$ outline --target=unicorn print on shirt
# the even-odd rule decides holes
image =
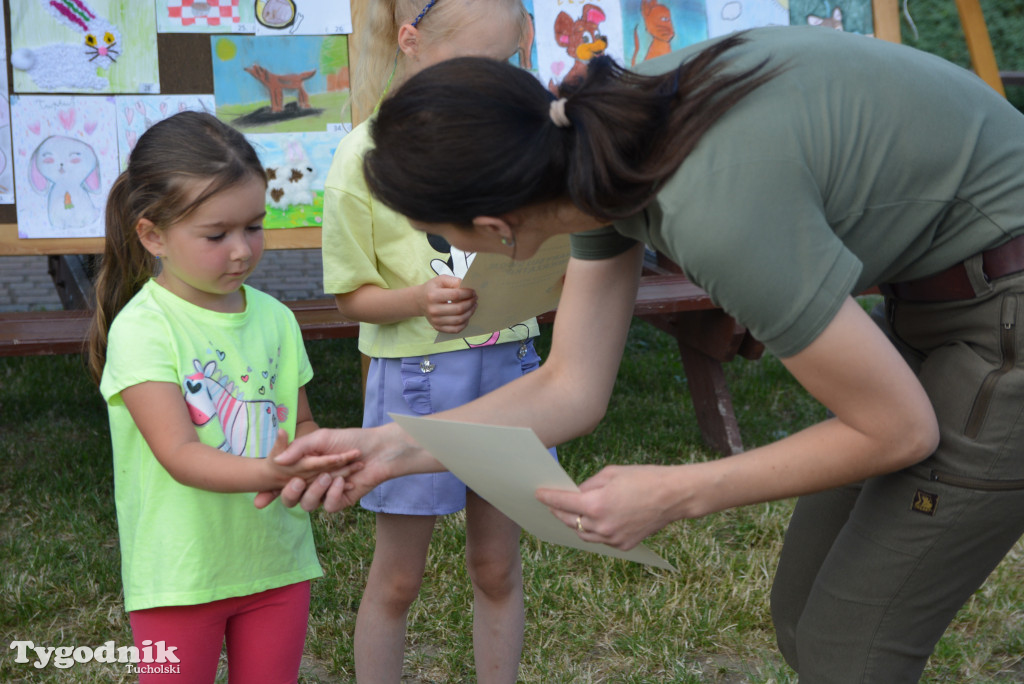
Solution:
[[[194,359],[193,364],[196,372],[186,377],[183,383],[184,395],[193,424],[202,427],[214,419],[218,419],[225,439],[218,448],[226,452],[241,456],[256,458],[266,458],[274,444],[279,424],[287,418],[288,408],[267,400],[247,400],[230,379],[218,370],[216,361],[209,361],[205,365],[198,359]]]

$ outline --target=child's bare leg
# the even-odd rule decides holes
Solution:
[[[378,513],[376,517],[376,545],[366,585],[357,615],[354,642],[355,661],[357,681],[362,684],[397,683],[401,678],[405,645],[406,623],[409,607],[418,594],[422,581],[428,549],[435,520],[434,516],[399,515]]]
[[[467,569],[474,588],[474,649],[477,680],[482,684],[516,682],[523,642],[524,614],[523,582],[519,542],[520,530],[516,524],[473,492],[467,492]]]

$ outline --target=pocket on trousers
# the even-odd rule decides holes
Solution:
[[[402,395],[410,410],[419,415],[428,415],[432,413],[430,374],[422,371],[421,366],[422,357],[406,357],[401,360]]]
[[[1000,381],[1014,368],[1017,362],[1016,345],[1017,323],[1017,307],[1018,301],[1016,295],[1011,294],[1003,297],[1000,316],[1000,337],[1001,365],[986,374],[973,403],[964,428],[964,435],[971,439],[977,438],[982,428],[994,394]]]
[[[972,477],[940,470],[932,469],[927,476],[930,481],[943,483],[952,486],[975,490],[995,492],[1000,491],[1015,491],[1024,490],[1024,479],[1018,479],[1002,480]]]

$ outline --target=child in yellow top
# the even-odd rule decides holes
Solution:
[[[452,247],[444,239],[414,231],[405,218],[371,199],[362,172],[362,159],[369,146],[370,121],[357,127],[340,143],[326,181],[323,232],[324,283],[345,316],[360,321],[359,349],[370,358],[363,427],[390,422],[389,412],[424,415],[458,406],[531,371],[540,363],[531,341],[539,333],[535,319],[484,336],[434,344],[437,333],[462,331],[475,308],[475,294],[459,285],[474,256]],[[474,644],[478,682],[515,682],[522,645],[524,614],[518,526],[448,473],[431,473],[388,482],[363,497],[362,506],[377,513],[376,549],[356,622],[355,641],[356,674],[359,681],[400,681],[407,613],[419,590],[436,516],[467,509],[467,566],[474,589]],[[532,25],[519,0],[377,0],[367,4],[370,35],[353,80],[355,111],[370,111],[391,77],[391,88],[422,68],[454,56],[471,55],[506,60],[519,50],[521,38],[532,38]]]

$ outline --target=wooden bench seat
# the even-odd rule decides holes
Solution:
[[[738,355],[752,359],[760,358],[763,347],[712,302],[706,292],[678,273],[650,273],[642,278],[633,314],[671,334],[677,341],[701,431],[708,444],[722,453],[731,454],[742,450],[739,428],[735,418],[721,363]],[[70,309],[57,311],[25,312],[0,312],[0,356],[75,354],[83,352],[91,315],[87,310]],[[316,340],[355,337],[358,333],[358,323],[345,319],[336,309],[332,298],[296,300],[286,302],[296,316],[306,340]],[[544,324],[553,321],[555,314],[552,310],[539,317]]]
[[[0,312],[0,356],[62,354],[81,353],[88,329],[91,312],[82,309],[23,312]],[[635,316],[646,317],[716,308],[706,293],[681,275],[669,274],[645,277],[636,303]],[[355,337],[358,332],[358,323],[346,319],[340,314],[331,298],[295,300],[285,302],[294,313],[307,340]],[[540,317],[543,322],[553,322],[555,312],[549,312]]]

